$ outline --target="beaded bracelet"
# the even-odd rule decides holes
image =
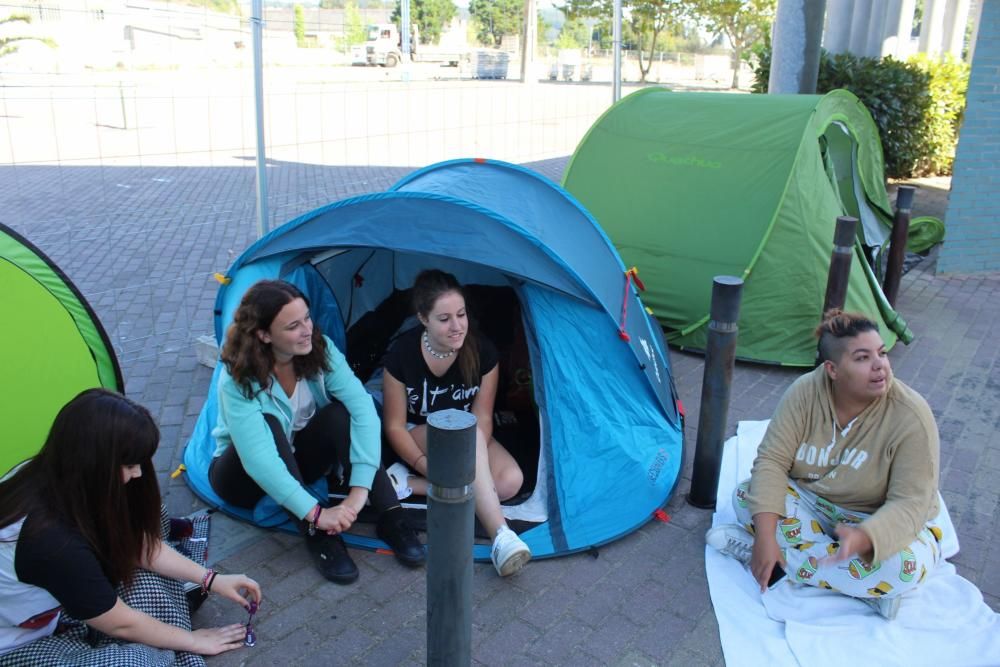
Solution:
[[[208,568],[202,578],[201,583],[201,588],[203,593],[206,594],[210,591],[211,583],[214,579],[216,573],[214,569]]]

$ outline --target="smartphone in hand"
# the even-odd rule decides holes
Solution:
[[[775,563],[768,581],[767,588],[770,589],[782,581],[785,577],[786,573],[779,563]]]

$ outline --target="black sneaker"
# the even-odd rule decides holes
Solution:
[[[426,556],[424,548],[415,531],[408,523],[401,508],[397,507],[382,513],[376,525],[376,533],[378,537],[389,545],[398,561],[409,567],[417,567],[424,563]]]
[[[351,558],[341,535],[330,535],[320,532],[314,535],[306,537],[307,547],[322,575],[327,579],[338,584],[348,584],[357,580],[359,576],[358,568]]]

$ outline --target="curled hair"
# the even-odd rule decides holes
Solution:
[[[137,566],[151,558],[160,538],[160,494],[152,459],[159,442],[159,430],[147,409],[119,394],[103,389],[89,389],[79,394],[60,410],[39,453],[21,466],[0,485],[0,526],[5,527],[36,511],[42,511],[30,524],[35,530],[63,521],[78,531],[92,548],[110,581],[130,583]],[[140,465],[142,475],[125,483],[122,476],[122,466]]]
[[[269,388],[275,360],[271,344],[261,340],[257,331],[268,332],[273,321],[284,307],[296,299],[302,299],[309,307],[309,301],[299,289],[290,283],[279,280],[261,280],[250,287],[244,295],[228,329],[221,356],[231,377],[236,381],[247,398],[251,398],[254,392],[253,385],[254,381],[263,389]],[[293,367],[297,378],[312,378],[320,372],[331,370],[326,357],[326,342],[317,323],[313,322],[312,348],[309,354],[293,356]]]
[[[878,325],[864,314],[843,312],[839,309],[831,309],[825,313],[822,321],[815,331],[815,335],[819,342],[820,361],[839,361],[846,348],[846,339],[854,338],[864,332],[871,331],[878,331]]]
[[[450,292],[458,293],[466,302],[468,327],[464,343],[458,352],[457,361],[463,381],[468,387],[478,386],[481,382],[479,359],[479,345],[472,318],[468,316],[469,304],[461,285],[454,275],[437,269],[429,269],[421,272],[415,280],[412,291],[413,304],[416,312],[423,318],[428,318],[439,298]]]

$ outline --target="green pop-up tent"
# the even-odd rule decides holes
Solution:
[[[745,359],[806,366],[814,364],[816,343],[811,334],[821,317],[836,218],[846,214],[860,218],[859,235],[865,246],[878,247],[886,242],[892,213],[884,185],[881,147],[876,127],[864,106],[847,90],[824,95],[739,95],[724,93],[678,93],[659,88],[644,88],[622,99],[599,118],[581,142],[566,169],[564,185],[600,223],[628,266],[636,266],[647,289],[643,299],[667,331],[669,341],[681,347],[705,348],[713,276],[732,275],[745,279],[736,354]],[[846,307],[875,317],[887,346],[913,338],[904,321],[888,306],[859,242],[852,265]]]
[[[4,314],[5,325],[0,329],[0,362],[5,378],[0,384],[0,403],[3,407],[3,434],[0,446],[0,475],[39,450],[59,409],[77,394],[87,388],[104,387],[121,392],[124,388],[120,369],[109,341],[95,314],[74,285],[53,262],[28,241],[0,223],[0,309]]]

